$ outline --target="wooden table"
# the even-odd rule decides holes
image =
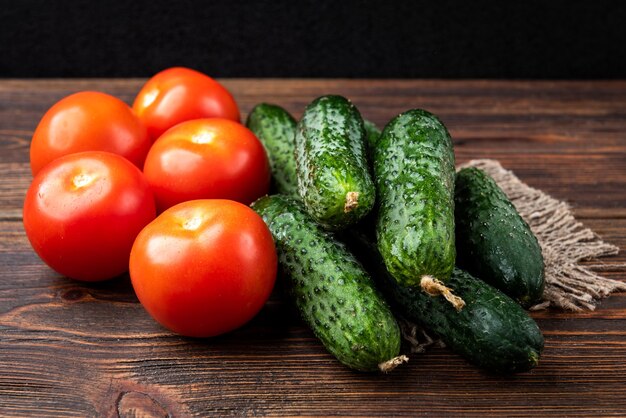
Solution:
[[[254,414],[299,415],[357,414],[362,415],[570,415],[626,415],[626,294],[615,295],[602,302],[596,311],[575,314],[552,311],[533,313],[546,337],[545,353],[539,366],[531,372],[511,377],[492,376],[473,367],[446,349],[434,348],[388,375],[353,373],[332,358],[276,295],[253,321],[238,331],[213,339],[197,340],[176,336],[154,323],[137,301],[127,276],[102,284],[84,284],[63,278],[45,266],[31,249],[22,228],[21,203],[31,179],[28,162],[30,137],[40,117],[55,101],[74,91],[91,89],[114,94],[131,103],[143,80],[62,80],[18,81],[0,80],[0,415],[136,416],[144,412],[158,416]],[[396,81],[342,80],[238,80],[222,80],[237,98],[244,116],[258,101],[276,102],[299,116],[307,103],[320,94],[337,93],[350,97],[366,117],[381,125],[402,110],[421,106],[441,116],[454,138],[458,163],[474,158],[496,158],[528,183],[572,204],[577,217],[607,240],[626,250],[626,82]],[[607,276],[625,280],[624,254],[602,260],[608,265]]]

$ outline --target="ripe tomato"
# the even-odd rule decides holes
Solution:
[[[134,239],[142,228],[156,217],[154,200],[148,184],[140,170],[123,157],[111,153],[91,151],[67,155],[55,160],[42,169],[34,179],[26,195],[23,212],[23,220],[26,233],[35,251],[51,268],[66,276],[83,281],[98,281],[114,277],[127,271],[130,252]]]
[[[249,204],[268,192],[270,179],[269,163],[263,146],[253,133],[241,124],[225,119],[201,119],[184,122],[172,128],[162,135],[153,145],[146,158],[144,169],[144,173],[154,192],[158,210],[162,211],[178,203],[188,200],[210,198],[230,199]]]
[[[233,96],[220,84],[209,76],[191,69],[179,67],[174,67],[160,72],[153,76],[142,88],[134,101],[133,108],[147,127],[150,136],[154,140],[171,127],[179,123],[194,119],[216,117],[229,119],[239,122],[240,118],[239,110]]]
[[[51,107],[42,118],[34,133],[30,148],[31,170],[34,176],[48,163],[61,156],[82,151],[106,151],[121,155],[140,168],[151,145],[146,129],[129,106],[117,98],[104,93],[87,91],[73,94],[64,98]]]
[[[213,199],[189,201],[177,205],[164,212],[140,232],[132,248],[129,265],[132,284],[141,303],[155,320],[172,331],[186,336],[201,337],[215,336],[232,330],[244,324],[257,314],[268,298],[274,285],[277,268],[277,257],[272,237],[262,218],[247,206],[230,200]]]

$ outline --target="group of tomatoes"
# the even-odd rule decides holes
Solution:
[[[182,335],[202,337],[218,335],[243,325],[261,309],[272,291],[276,275],[277,258],[271,234],[261,218],[247,205],[268,192],[270,177],[269,163],[263,146],[253,133],[241,124],[239,109],[233,97],[221,84],[204,74],[187,68],[171,68],[157,74],[144,85],[131,107],[115,97],[100,92],[79,92],[62,99],[46,112],[35,131],[30,148],[31,168],[34,178],[25,198],[23,217],[25,230],[34,250],[51,268],[70,278],[86,281],[101,281],[118,276],[128,271],[138,299],[159,323]]]

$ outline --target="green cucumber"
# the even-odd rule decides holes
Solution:
[[[456,244],[458,251],[458,265],[486,281],[516,300],[526,308],[541,301],[544,287],[544,263],[540,245],[528,225],[521,217],[509,199],[491,177],[478,168],[471,167],[460,170],[456,177],[455,208],[456,226]]]
[[[298,191],[295,158],[294,160],[295,144],[294,140],[297,122],[284,108],[273,104],[261,103],[254,107],[247,118],[246,125],[258,138],[264,146],[267,152],[272,174],[273,188],[276,192],[292,196],[298,196]]]
[[[390,308],[374,287],[373,281],[346,247],[318,225],[303,209],[299,201],[279,195],[262,197],[251,206],[264,220],[270,229],[276,245],[280,265],[286,280],[285,286],[295,303],[302,317],[327,349],[342,363],[351,368],[362,371],[382,370],[396,363],[401,341],[399,328]]]
[[[457,296],[464,300],[466,306],[459,312],[441,296],[434,297],[426,294],[420,288],[399,286],[395,281],[388,281],[389,292],[406,318],[421,325],[437,334],[447,346],[473,364],[496,373],[512,373],[528,371],[537,365],[544,345],[543,335],[535,322],[521,306],[497,289],[461,270],[455,269],[447,284]]]
[[[342,96],[321,96],[308,105],[298,125],[295,137],[298,186],[300,196],[308,213],[319,223],[328,229],[337,230],[356,222],[370,211],[375,202],[375,188],[368,169],[365,146],[365,132],[361,115],[354,105]]]
[[[371,272],[379,288],[396,309],[407,319],[438,335],[449,348],[473,364],[495,373],[513,373],[527,371],[537,365],[544,345],[543,335],[534,320],[513,300],[495,288],[463,271],[455,268],[451,277],[447,283],[454,293],[465,301],[464,309],[458,311],[441,296],[432,297],[417,287],[400,286],[388,273],[374,243],[362,232],[350,231],[347,237],[351,246],[356,246],[363,262]]]
[[[378,140],[381,134],[381,130],[372,122],[364,119],[364,126],[366,134],[366,143],[367,147],[366,148],[368,155],[372,156]]]
[[[423,110],[415,109],[399,115],[388,123],[377,142],[373,160],[379,206],[376,230],[378,247],[389,271],[401,285],[417,285],[425,275],[445,282],[450,276],[455,264],[454,211],[454,188],[455,162],[452,141],[445,127],[436,116]]]

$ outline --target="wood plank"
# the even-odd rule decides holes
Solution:
[[[332,92],[345,95],[353,100],[364,116],[382,126],[392,117],[409,108],[420,107],[430,110],[440,116],[458,142],[470,142],[481,148],[498,147],[505,140],[509,151],[520,150],[563,152],[573,149],[593,149],[597,152],[623,152],[623,121],[626,117],[626,81],[609,81],[592,83],[576,82],[429,81],[402,80],[390,83],[382,80],[248,80],[228,79],[222,81],[234,93],[244,116],[258,102],[272,100],[299,116],[308,102],[321,94]],[[26,149],[39,119],[49,107],[64,96],[80,90],[98,90],[118,96],[130,104],[144,80],[96,80],[4,80],[0,89],[0,142],[4,151],[0,158],[6,161],[27,161]]]
[[[0,337],[0,416],[112,416],[315,415],[408,415],[623,416],[626,406],[626,327],[626,294],[615,295],[602,302],[595,311],[575,314],[550,310],[531,313],[546,336],[546,348],[539,368],[511,378],[484,373],[444,348],[434,348],[388,375],[355,373],[342,366],[328,354],[298,318],[278,287],[261,313],[243,328],[215,339],[190,339],[177,336],[155,324],[138,302],[126,274],[107,283],[86,284],[68,280],[47,268],[31,249],[21,223],[21,204],[31,178],[28,163],[28,143],[39,118],[53,102],[73,91],[89,89],[107,91],[130,102],[144,80],[2,80],[0,84]],[[351,97],[365,115],[381,125],[396,113],[414,106],[426,107],[440,115],[454,135],[458,163],[474,158],[496,158],[528,183],[572,204],[578,217],[608,241],[626,249],[626,140],[626,82],[540,82],[408,80],[230,80],[223,80],[237,98],[245,115],[254,104],[264,100],[283,104],[298,116],[309,100],[328,91]],[[624,281],[626,256],[622,254],[601,260],[608,265],[607,276]]]

